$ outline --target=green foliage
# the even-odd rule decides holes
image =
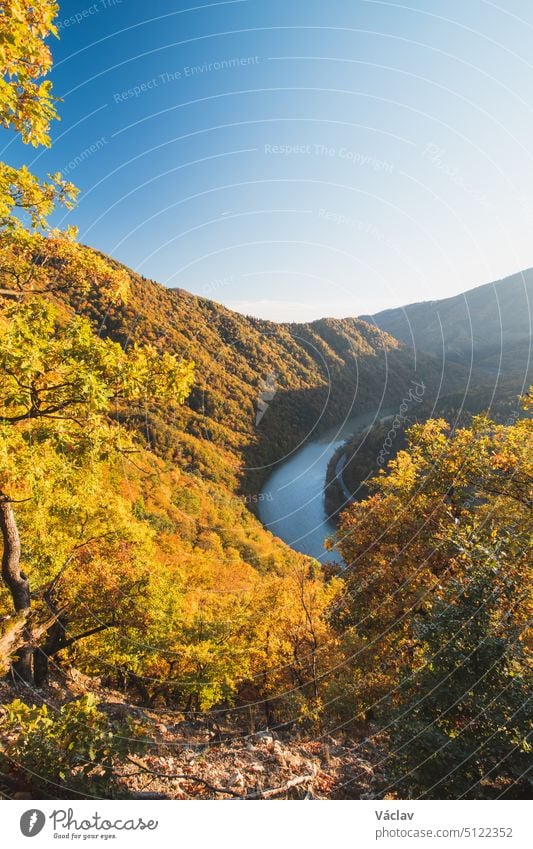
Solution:
[[[435,605],[428,620],[416,624],[414,636],[423,646],[420,671],[412,677],[406,671],[399,704],[393,715],[391,769],[394,790],[400,797],[449,798],[531,797],[531,781],[528,775],[530,755],[532,672],[525,641],[525,627],[517,622],[517,608],[527,607],[528,591],[507,568],[513,558],[522,554],[515,538],[504,537],[500,540],[497,551],[489,551],[483,544],[471,545],[467,552],[469,567],[463,581],[453,580]]]
[[[172,503],[181,510],[192,516],[196,516],[200,511],[201,505],[201,501],[198,495],[194,492],[187,488],[183,488],[175,491],[172,497]]]
[[[142,499],[138,499],[133,505],[133,514],[136,518],[147,521],[155,531],[159,533],[165,533],[169,534],[175,531],[175,524],[166,516],[161,514],[148,511],[145,507]]]
[[[0,750],[0,764],[2,771],[13,777],[18,777],[36,793],[53,798],[74,794],[110,797],[123,794],[117,774],[120,761],[130,754],[141,753],[145,748],[142,726],[130,720],[119,723],[109,721],[105,715],[97,709],[94,697],[90,695],[64,705],[54,713],[45,706],[29,706],[17,699],[7,705],[0,726],[4,741]]]
[[[161,355],[153,348],[136,346],[126,353],[117,343],[95,337],[86,319],[76,317],[65,320],[56,306],[42,299],[9,306],[0,316],[0,428],[3,437],[0,452],[0,490],[13,499],[19,491],[31,494],[32,482],[42,481],[44,471],[49,477],[56,473],[64,486],[69,474],[68,467],[77,468],[91,456],[93,461],[131,447],[131,440],[125,430],[111,420],[111,415],[120,403],[145,404],[152,396],[171,405],[182,403],[192,380],[192,366],[167,354]]]
[[[62,178],[60,173],[49,175],[47,181],[41,181],[24,166],[17,170],[0,161],[0,229],[12,233],[23,234],[21,223],[25,217],[32,227],[44,229],[48,218],[58,203],[68,209],[72,209],[77,193],[75,186]],[[4,234],[2,234],[3,252],[9,249],[5,240]]]

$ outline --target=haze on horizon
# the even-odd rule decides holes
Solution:
[[[271,0],[233,0],[200,4],[155,0],[148,7],[125,0],[61,3],[53,80],[56,93],[64,99],[50,150],[36,153],[6,139],[2,157],[16,167],[23,162],[40,175],[59,170],[81,188],[79,204],[67,220],[79,227],[80,239],[168,286],[178,286],[245,313],[279,321],[306,321],[325,316],[355,316],[418,301],[447,297],[532,266],[533,152],[533,65],[529,59],[533,25],[533,7],[511,0],[500,7],[487,0],[411,0],[406,4],[381,0]]]

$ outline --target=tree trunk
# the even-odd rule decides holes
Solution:
[[[30,588],[28,578],[20,569],[20,556],[21,552],[20,539],[12,504],[4,494],[0,493],[0,530],[3,542],[2,569],[2,577],[11,594],[15,611],[19,612],[28,610],[30,606]],[[18,659],[13,668],[15,675],[26,683],[33,684],[33,649],[28,646],[21,648],[18,654]],[[29,632],[27,628],[25,635],[30,640]]]
[[[42,686],[47,679],[49,670],[49,659],[61,649],[67,619],[59,615],[57,619],[48,631],[46,639],[43,645],[36,648],[34,655],[34,682],[37,687]],[[54,609],[54,613],[58,612]]]
[[[3,539],[2,576],[12,596],[15,612],[23,611],[30,607],[30,592],[28,579],[20,569],[20,557],[21,551],[19,535],[14,513],[11,503],[4,495],[0,495],[0,529]]]

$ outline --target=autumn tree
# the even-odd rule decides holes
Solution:
[[[451,430],[444,420],[431,420],[408,430],[408,446],[371,482],[372,494],[367,500],[350,506],[342,515],[338,532],[338,546],[347,564],[348,608],[343,620],[347,653],[353,657],[355,713],[374,716],[386,697],[391,710],[405,671],[418,668],[424,661],[425,647],[419,636],[421,624],[430,620],[451,583],[467,584],[471,560],[467,545],[457,543],[460,532],[488,551],[510,535],[522,541],[523,556],[499,561],[499,569],[511,570],[516,586],[529,586],[527,567],[531,536],[531,510],[533,491],[533,458],[532,421],[527,412],[514,423],[498,424],[483,415],[474,417],[470,426]],[[494,565],[487,554],[487,581],[493,574]],[[531,401],[525,398],[526,409]]]
[[[102,460],[132,450],[132,438],[112,418],[118,404],[145,404],[156,397],[178,405],[185,399],[192,377],[191,365],[149,347],[135,347],[127,353],[113,341],[97,339],[87,320],[76,317],[65,319],[58,308],[41,299],[5,309],[0,319],[2,330],[0,341],[0,428],[2,435],[0,459],[0,527],[4,544],[2,576],[11,594],[15,612],[29,611],[31,596],[28,576],[20,569],[21,546],[15,514],[15,506],[40,490],[42,503],[43,479],[54,482],[55,488],[74,495],[71,489],[73,475],[78,474],[78,484],[90,491],[89,476]],[[31,680],[34,651],[29,645],[19,658],[18,671],[27,680]],[[57,492],[52,501],[58,502],[61,496]]]
[[[150,346],[134,346],[126,352],[115,343],[98,339],[88,321],[72,315],[70,309],[54,304],[53,296],[86,294],[94,285],[105,291],[110,302],[127,299],[129,287],[128,274],[77,243],[72,228],[63,233],[48,229],[48,217],[58,203],[71,207],[76,193],[74,186],[57,174],[41,182],[24,167],[18,170],[0,163],[0,282],[2,301],[0,308],[0,531],[3,543],[2,576],[16,615],[3,624],[1,643],[4,657],[18,653],[17,672],[26,682],[34,681],[37,646],[41,658],[65,643],[65,616],[53,601],[54,576],[47,589],[40,588],[48,603],[48,621],[30,622],[31,589],[29,577],[20,565],[25,555],[16,516],[16,506],[40,495],[35,511],[37,516],[51,490],[69,492],[74,503],[100,474],[100,463],[133,447],[130,436],[114,420],[122,403],[145,406],[152,398],[169,405],[182,403],[192,381],[192,365]],[[4,127],[17,131],[25,144],[50,145],[50,122],[57,117],[50,81],[45,79],[53,64],[46,38],[58,34],[53,23],[58,6],[48,1],[7,0],[0,11],[0,119]],[[48,520],[57,512],[61,494],[51,499]],[[54,544],[61,549],[61,533]]]
[[[385,708],[382,714],[389,724],[392,744],[388,760],[388,780],[383,790],[408,798],[530,798],[532,780],[528,777],[531,749],[531,697],[533,677],[528,649],[528,616],[531,612],[531,566],[525,556],[532,540],[515,531],[500,534],[498,541],[474,540],[458,534],[457,544],[467,564],[462,580],[453,579],[433,607],[429,617],[415,624],[413,636],[422,646],[421,667],[415,674],[405,669],[400,689],[400,698],[391,720]]]
[[[0,32],[1,40],[0,59],[2,70],[2,79],[0,83],[0,119],[4,127],[12,127],[20,133],[24,142],[36,145],[49,144],[49,122],[57,117],[50,82],[43,79],[52,68],[52,55],[46,40],[49,35],[58,35],[54,22],[58,9],[58,4],[49,0],[39,0],[35,3],[28,0],[4,0],[0,16]]]
[[[49,36],[58,36],[54,22],[58,9],[57,3],[46,0],[5,0],[0,10],[0,121],[4,128],[11,129],[20,134],[22,141],[33,146],[50,146],[50,122],[58,118],[51,81],[46,78],[52,67],[52,55],[47,40]],[[75,187],[58,173],[41,182],[24,167],[17,169],[0,162],[0,229],[22,226],[18,213],[26,216],[33,227],[44,226],[57,201],[71,205],[75,195]]]

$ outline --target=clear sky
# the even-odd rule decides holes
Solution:
[[[357,315],[420,300],[444,297],[533,265],[533,4],[528,0],[391,0],[238,0],[231,2],[152,0],[75,0],[61,3],[53,80],[63,119],[54,125],[52,150],[32,151],[5,137],[2,158],[15,165],[24,162],[40,174],[60,170],[81,188],[79,204],[68,219],[79,227],[81,240],[111,254],[147,276],[214,299],[243,312],[277,320],[307,320],[327,315]]]

